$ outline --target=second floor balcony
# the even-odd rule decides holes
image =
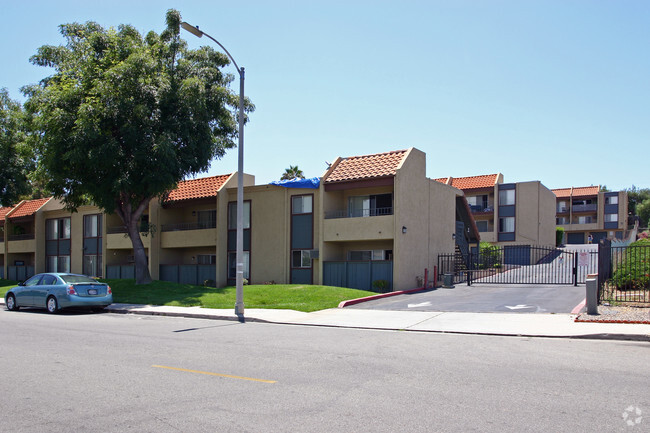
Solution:
[[[580,204],[578,205],[573,205],[572,208],[572,212],[575,213],[592,212],[596,212],[599,205],[595,204]]]
[[[203,222],[194,222],[182,223],[166,224],[162,224],[161,228],[161,232],[178,231],[199,230],[206,229],[216,228],[216,221],[207,221]]]
[[[393,215],[393,207],[385,207],[381,208],[353,209],[341,210],[325,211],[325,219],[353,218],[371,217],[380,216]]]

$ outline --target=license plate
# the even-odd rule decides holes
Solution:
[[[97,289],[88,289],[88,294],[91,295],[97,295]]]

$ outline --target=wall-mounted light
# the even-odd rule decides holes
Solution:
[[[456,239],[456,235],[454,232],[452,235],[452,239],[455,240]]]
[[[402,228],[402,233],[405,234],[407,233],[407,229],[404,225]]]
[[[193,262],[195,260],[195,256],[192,256],[191,259]]]

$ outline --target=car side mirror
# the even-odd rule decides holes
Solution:
[[[18,286],[25,286],[25,281],[22,281],[18,283]]]

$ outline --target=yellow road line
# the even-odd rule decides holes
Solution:
[[[200,371],[188,369],[166,366],[156,365],[152,365],[152,367],[179,371],[207,375],[223,377],[235,379],[253,381],[257,382],[270,383],[276,383],[277,381],[261,379],[245,377],[216,373]]]

